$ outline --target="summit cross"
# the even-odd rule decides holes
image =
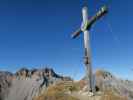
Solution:
[[[101,7],[101,8],[93,17],[89,18],[88,13],[88,8],[89,7],[85,6],[82,8],[82,18],[83,20],[81,24],[81,27],[78,29],[72,34],[72,38],[77,38],[82,32],[84,36],[83,35],[84,39],[84,55],[85,53],[84,58],[84,62],[86,69],[86,76],[88,80],[89,92],[91,92],[94,96],[95,90],[95,85],[94,80],[95,82],[93,75],[92,67],[91,62],[91,52],[90,43],[89,39],[90,41],[89,34],[90,34],[89,31],[90,30],[92,25],[98,20],[105,15],[108,11],[106,6]]]

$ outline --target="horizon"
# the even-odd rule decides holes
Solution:
[[[85,73],[85,67],[83,63],[83,59],[84,53],[82,35],[82,33],[78,39],[71,39],[71,34],[78,28],[79,28],[82,20],[81,9],[82,9],[83,1],[79,0],[64,0],[66,1],[58,0],[54,1],[44,0],[46,1],[40,0],[36,1],[36,0],[5,0],[0,2],[0,63],[0,70],[4,70],[14,72],[24,66],[31,68],[42,66],[49,66],[54,69],[56,73],[62,74],[73,78],[77,80],[82,78]],[[90,38],[92,62],[93,71],[95,72],[96,69],[102,69],[106,70],[119,77],[126,79],[133,80],[132,74],[133,64],[132,60],[133,56],[132,50],[133,51],[132,26],[133,21],[129,19],[131,19],[133,15],[131,10],[133,9],[132,5],[133,1],[127,0],[126,2],[118,0],[88,0],[88,8],[90,16],[93,16],[103,5],[107,5],[109,9],[109,13],[101,19],[95,23],[90,31]]]

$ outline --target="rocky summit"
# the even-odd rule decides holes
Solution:
[[[95,73],[95,81],[96,79],[95,83],[96,89],[95,89],[97,94],[97,92],[99,92],[103,94],[101,95],[105,94],[109,95],[106,93],[112,93],[111,96],[112,94],[118,96],[122,98],[127,98],[125,99],[115,99],[118,100],[133,100],[133,81],[128,80],[124,80],[115,76],[109,72],[104,70],[97,70]],[[83,86],[82,92],[84,92],[88,91],[87,80],[86,76],[85,78],[84,78],[79,82],[85,83],[84,88]],[[107,100],[111,100],[113,99],[109,99]]]
[[[0,74],[0,100],[33,100],[33,97],[37,96],[42,93],[41,92],[46,90],[48,86],[53,85],[51,84],[56,84],[56,83],[61,81],[64,80],[70,80],[72,79],[68,77],[64,77],[59,75],[55,73],[53,69],[49,68],[39,69],[32,69],[30,70],[26,68],[23,68],[19,70],[14,74],[13,74],[9,72],[5,72],[1,71]]]

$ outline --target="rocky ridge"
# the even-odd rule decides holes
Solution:
[[[111,91],[112,93],[121,97],[128,98],[128,100],[133,100],[133,81],[125,80],[118,78],[110,73],[110,72],[103,70],[97,70],[95,73],[94,77],[95,76],[96,83],[95,81],[96,87],[96,92],[106,93],[107,91]],[[84,88],[83,86],[82,92],[88,91],[87,83],[87,79],[85,78],[84,78],[79,82],[84,83]]]
[[[50,85],[55,84],[60,81],[67,80],[71,80],[71,78],[69,77],[64,77],[55,73],[53,69],[49,68],[37,69],[32,69],[30,70],[26,68],[23,68],[19,70],[14,74],[13,74],[9,72],[0,72],[0,100],[32,100],[32,98],[39,95],[42,91],[46,90],[46,88]]]
[[[5,72],[1,71],[0,74],[0,100],[31,100],[35,97],[39,97],[43,98],[48,97],[46,98],[51,98],[51,95],[55,96],[59,96],[60,98],[61,89],[63,93],[64,92],[64,98],[68,97],[71,98],[73,97],[69,97],[70,96],[74,96],[76,99],[73,98],[74,100],[88,100],[88,93],[87,80],[88,79],[84,78],[78,82],[73,81],[70,77],[64,77],[55,73],[53,69],[49,68],[39,69],[31,69],[31,70],[24,68],[22,68],[14,74],[13,74],[9,72]],[[95,100],[107,100],[106,97],[108,95],[110,96],[108,97],[113,99],[108,99],[109,100],[133,100],[133,81],[126,80],[122,80],[122,79],[116,77],[109,72],[104,70],[97,70],[94,75],[96,80],[95,85],[96,83],[96,94],[98,94],[99,95],[95,97],[98,98]],[[54,86],[54,83],[56,87],[52,88],[52,90],[51,92],[51,88],[47,90],[48,87]],[[46,91],[49,91],[50,94],[48,95]],[[45,100],[43,99],[34,99],[37,100]],[[57,99],[51,99],[54,100],[59,100]],[[54,91],[56,91],[55,94],[54,93],[53,95]],[[45,99],[48,100],[52,100],[50,99]],[[77,98],[78,96],[81,98]],[[65,94],[68,93],[67,95]]]

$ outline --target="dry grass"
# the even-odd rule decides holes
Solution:
[[[100,100],[128,100],[126,97],[118,95],[114,93],[110,90],[108,90],[104,91],[104,94],[102,95]]]
[[[34,100],[79,100],[77,99],[76,98],[71,96],[65,93],[70,89],[63,84],[64,83],[60,83],[54,86],[50,86],[47,90],[42,93],[43,94],[39,96],[34,98]],[[69,90],[74,91],[77,89],[74,87],[73,87]]]
[[[68,94],[68,92],[73,92],[78,91],[82,88],[81,87],[79,83],[69,83],[69,85],[66,85],[66,82],[62,82],[60,83],[59,83],[53,86],[48,87],[48,89],[43,92],[40,96],[34,98],[33,100],[79,100],[78,97],[74,96],[76,97],[74,97]],[[127,98],[119,95],[116,94],[118,93],[114,93],[113,90],[109,89],[110,90],[105,90],[103,94],[102,95],[98,100],[128,100]]]

